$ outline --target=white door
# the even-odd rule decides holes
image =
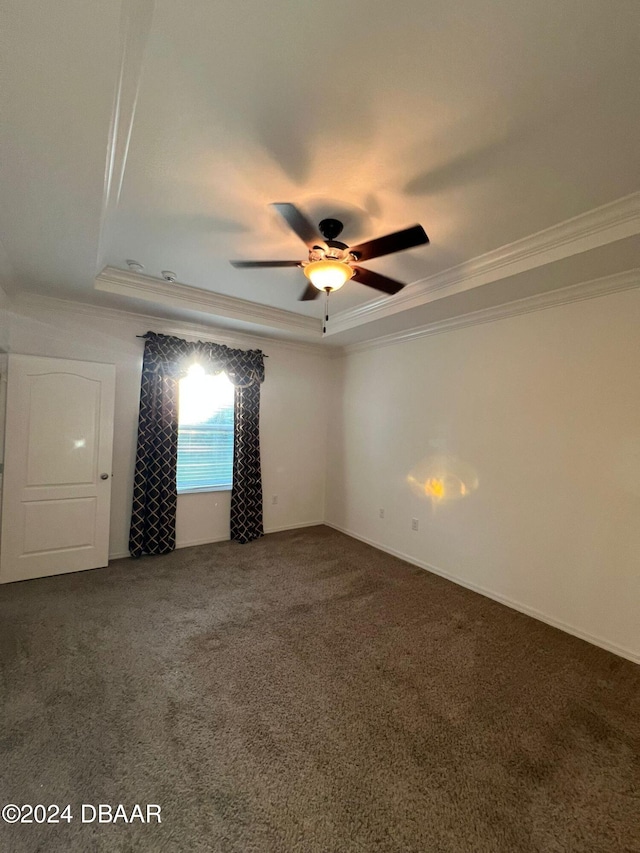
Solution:
[[[115,374],[115,365],[9,354],[2,512],[2,530],[0,542],[0,582],[4,583],[104,566],[108,564],[108,551]]]

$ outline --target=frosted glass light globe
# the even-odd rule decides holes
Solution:
[[[327,290],[334,291],[342,287],[354,274],[354,269],[342,261],[326,259],[311,262],[304,267],[304,274],[318,290],[323,291]]]

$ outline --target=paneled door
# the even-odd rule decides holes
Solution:
[[[108,564],[108,549],[115,379],[115,365],[9,354],[5,438],[5,455],[0,548],[0,582],[4,583],[104,566]]]

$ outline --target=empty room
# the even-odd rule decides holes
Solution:
[[[0,851],[23,853],[640,853],[640,4],[635,0],[403,0],[399,3],[199,0],[0,0]]]

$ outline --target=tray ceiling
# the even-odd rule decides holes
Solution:
[[[419,222],[427,229],[432,244],[370,263],[371,268],[412,285],[382,304],[377,293],[353,282],[330,298],[335,331],[325,341],[346,344],[429,321],[429,304],[455,295],[439,285],[513,246],[531,262],[475,280],[472,273],[449,309],[461,314],[569,284],[590,265],[566,259],[610,245],[597,256],[598,276],[640,266],[636,243],[624,242],[640,232],[638,142],[640,127],[640,5],[622,0],[614,10],[606,0],[540,0],[526,5],[507,0],[411,0],[397,4],[327,0],[321,7],[287,0],[232,2],[145,0],[42,3],[12,0],[8,5],[2,37],[4,62],[0,236],[5,255],[4,286],[9,293],[26,291],[137,310],[140,303],[199,312],[211,324],[317,338],[323,305],[296,301],[305,281],[299,270],[235,270],[228,258],[305,258],[305,248],[268,207],[274,201],[293,201],[315,222],[329,215],[345,221],[344,240],[353,243]],[[173,294],[159,276],[166,268],[178,274]],[[127,258],[145,265],[142,278],[129,277]],[[548,241],[531,237],[552,228]]]

